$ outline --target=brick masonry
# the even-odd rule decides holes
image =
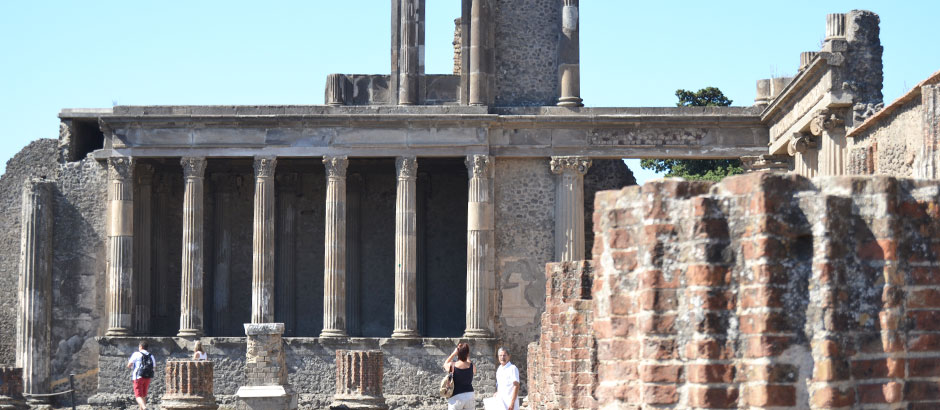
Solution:
[[[188,409],[213,410],[217,408],[214,396],[214,364],[210,361],[169,361],[166,366],[165,373],[165,392],[161,401],[161,409]]]
[[[21,368],[9,367],[0,367],[0,409],[23,409],[27,408],[23,395],[23,373]]]
[[[940,407],[940,235],[940,182],[879,177],[838,177],[810,180],[794,175],[758,173],[728,178],[719,184],[666,180],[600,193],[596,198],[593,290],[593,333],[596,343],[596,379],[589,381],[596,402],[565,404],[562,392],[583,382],[555,370],[563,357],[591,357],[591,345],[566,350],[562,345],[540,364],[535,381],[543,387],[529,398],[534,408],[744,408],[761,409],[898,408],[923,409]],[[549,284],[541,344],[582,334],[554,334],[564,321],[557,314],[587,300],[558,299]],[[552,282],[574,281],[578,266],[548,266]]]

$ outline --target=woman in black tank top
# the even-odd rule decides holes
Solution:
[[[445,371],[453,372],[454,391],[452,396],[448,401],[448,410],[471,410],[475,408],[475,401],[472,380],[475,373],[475,367],[469,360],[469,345],[465,343],[459,343],[457,347],[446,360],[443,367]],[[456,355],[457,361],[452,361]]]

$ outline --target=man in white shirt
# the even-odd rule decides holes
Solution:
[[[137,352],[133,353],[128,362],[126,368],[133,368],[132,372],[133,388],[136,401],[140,410],[146,410],[146,399],[150,382],[154,374],[154,370],[156,367],[156,360],[154,356],[148,352],[148,342],[141,341]]]
[[[498,357],[500,364],[496,374],[497,387],[497,391],[493,398],[485,399],[484,404],[487,410],[494,409],[519,410],[519,405],[518,394],[520,383],[519,372],[516,366],[510,362],[510,354],[504,347],[500,347],[498,351]]]

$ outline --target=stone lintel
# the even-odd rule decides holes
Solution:
[[[245,323],[244,326],[246,336],[263,335],[268,335],[283,334],[285,329],[285,323]]]

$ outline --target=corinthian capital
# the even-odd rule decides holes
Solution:
[[[323,163],[326,169],[327,177],[332,178],[345,178],[348,165],[348,158],[345,156],[338,156],[330,157],[328,156],[323,158]]]
[[[116,180],[129,180],[133,177],[134,159],[131,157],[112,157],[108,159],[108,169],[109,179]]]
[[[184,178],[203,178],[207,162],[205,157],[184,157],[181,159],[181,163],[183,170]]]
[[[254,173],[256,178],[270,178],[274,176],[277,159],[274,157],[255,157],[254,162]]]
[[[412,156],[408,157],[398,157],[396,160],[396,166],[397,174],[399,178],[413,178],[416,176],[417,166],[416,158]]]
[[[489,172],[491,164],[491,157],[488,155],[468,155],[465,161],[467,167],[471,178],[487,178],[490,174]]]
[[[576,173],[583,176],[588,170],[592,164],[592,160],[586,157],[564,156],[558,156],[556,157],[552,157],[550,163],[551,171],[556,174],[560,174],[568,172]]]

